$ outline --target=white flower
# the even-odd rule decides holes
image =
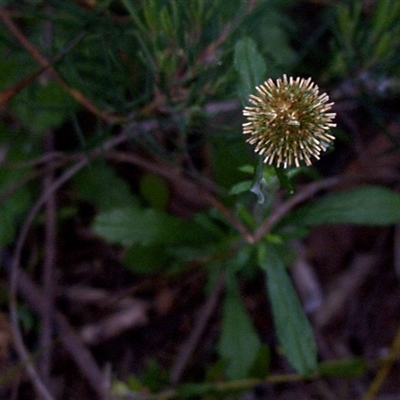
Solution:
[[[328,103],[329,97],[326,93],[319,95],[319,87],[313,83],[310,78],[306,79],[300,78],[292,79],[283,74],[283,79],[277,79],[276,84],[271,78],[256,88],[259,96],[251,95],[249,100],[254,106],[245,107],[242,114],[247,117],[248,122],[243,124],[243,133],[250,136],[246,141],[255,146],[255,152],[264,157],[264,162],[270,165],[287,168],[293,166],[299,167],[303,161],[308,166],[312,164],[311,158],[320,159],[320,153],[326,150],[335,138],[327,132],[337,124],[331,122],[337,114],[328,112],[334,103]]]

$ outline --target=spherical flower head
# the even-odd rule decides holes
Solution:
[[[256,88],[258,95],[250,95],[249,101],[255,106],[249,106],[244,108],[243,114],[249,121],[243,124],[243,133],[250,136],[246,141],[255,146],[255,152],[263,156],[265,164],[286,168],[293,166],[299,167],[303,162],[308,166],[312,164],[311,158],[320,159],[320,153],[325,151],[335,138],[328,133],[331,127],[335,127],[336,123],[331,123],[337,114],[328,112],[334,103],[328,103],[329,99],[327,93],[319,94],[319,87],[312,82],[310,78],[306,79],[300,78],[293,79],[283,75],[282,79],[273,80],[269,79]]]

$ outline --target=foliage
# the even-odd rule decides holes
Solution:
[[[230,274],[227,278],[226,294],[221,325],[221,335],[219,345],[221,356],[228,361],[226,373],[229,379],[239,379],[246,377],[251,367],[255,361],[261,345],[260,341],[242,303],[239,288],[234,275]]]
[[[272,308],[275,319],[277,334],[284,353],[296,370],[303,374],[308,374],[314,372],[317,368],[317,350],[310,324],[302,311],[302,307],[298,300],[289,278],[286,272],[281,258],[273,245],[260,245],[259,250],[259,264],[266,272],[267,287]]]
[[[272,221],[277,195],[287,205],[298,193],[300,179],[310,179],[303,167],[286,172],[265,166],[250,154],[241,133],[241,110],[237,98],[245,105],[253,88],[267,78],[307,69],[308,37],[302,37],[303,44],[295,45],[296,25],[289,28],[295,9],[295,1],[200,1],[123,0],[90,2],[59,2],[24,1],[18,10],[9,2],[15,18],[24,22],[24,34],[55,68],[55,74],[45,65],[32,63],[33,54],[1,24],[0,31],[1,61],[0,86],[4,92],[14,86],[11,102],[5,102],[8,127],[0,126],[0,152],[4,152],[5,163],[0,165],[0,247],[15,243],[24,217],[38,195],[38,188],[29,181],[46,172],[41,163],[28,164],[42,154],[48,136],[55,138],[54,152],[59,151],[56,167],[61,175],[72,161],[87,160],[87,166],[73,177],[64,193],[68,201],[60,203],[59,214],[73,203],[78,208],[88,203],[96,215],[91,223],[92,232],[105,241],[122,249],[121,263],[131,275],[180,274],[189,266],[204,269],[211,283],[218,270],[226,274],[219,337],[215,342],[215,354],[223,367],[223,378],[234,380],[269,377],[271,342],[265,347],[259,327],[246,307],[242,284],[262,275],[271,308],[277,341],[285,357],[300,376],[350,376],[364,373],[365,365],[358,360],[331,365],[318,363],[318,351],[310,324],[290,279],[291,240],[301,238],[310,226],[326,224],[392,225],[400,222],[400,196],[390,189],[377,185],[306,197],[307,202]],[[398,2],[378,0],[373,13],[365,13],[359,0],[326,5],[330,26],[332,63],[316,71],[316,80],[327,86],[340,88],[353,76],[368,89],[362,96],[397,94],[399,86],[400,6]],[[213,382],[185,383],[183,396],[213,392]],[[220,110],[234,99],[233,116],[219,121]],[[14,87],[42,67],[44,73],[20,87]],[[118,148],[108,144],[119,134],[125,135]],[[132,379],[141,388],[152,386],[139,378]],[[188,209],[170,207],[175,202],[189,204]],[[132,169],[121,167],[125,163],[135,165]],[[313,46],[321,51],[318,40]]]
[[[386,225],[395,224],[399,221],[400,215],[400,196],[392,191],[382,187],[369,186],[359,188],[327,195],[310,205],[302,207],[290,216],[291,222],[298,225],[303,224],[307,226],[321,224],[348,223],[367,225]]]

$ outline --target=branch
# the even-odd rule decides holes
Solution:
[[[56,260],[57,234],[57,205],[55,193],[52,192],[45,205],[45,226],[44,249],[44,255],[42,273],[42,283],[44,295],[42,311],[41,315],[42,319],[42,324],[40,335],[40,344],[42,348],[46,349],[40,357],[40,369],[43,380],[48,383],[50,379],[51,361],[51,356],[50,345],[53,332],[52,325],[54,310],[54,289],[55,285],[54,278],[54,267]],[[48,173],[44,176],[43,185],[43,189],[45,193],[54,181],[54,168],[48,170]],[[54,145],[53,131],[50,131],[46,140],[46,150],[53,151]]]
[[[17,294],[18,284],[21,278],[20,269],[20,265],[22,250],[26,240],[31,224],[45,202],[52,196],[54,192],[77,172],[87,164],[87,160],[85,159],[76,164],[68,170],[55,182],[48,188],[36,202],[32,208],[22,227],[16,243],[14,254],[11,262],[9,274],[10,276],[9,302],[10,319],[13,332],[13,337],[17,353],[26,366],[26,370],[37,392],[46,400],[52,400],[52,397],[40,378],[30,358],[29,353],[24,344],[23,337],[19,327],[19,323],[17,303]]]
[[[355,176],[341,176],[324,179],[307,185],[291,198],[277,207],[260,227],[256,230],[249,243],[258,243],[266,234],[270,232],[275,225],[296,206],[312,197],[319,192],[336,186],[354,183],[388,180],[392,180],[396,181],[399,177],[398,174],[384,174],[386,175],[366,176],[361,175]]]
[[[205,329],[210,318],[217,307],[217,303],[225,284],[224,272],[220,272],[219,278],[206,302],[202,308],[191,333],[188,339],[183,345],[175,362],[171,369],[170,377],[170,381],[174,386],[180,381],[182,374],[192,355]]]
[[[54,322],[61,341],[64,346],[80,369],[83,375],[87,378],[93,389],[101,399],[107,399],[104,388],[106,383],[103,375],[90,352],[83,344],[79,337],[74,331],[63,314],[57,310],[54,314]],[[6,271],[10,274],[16,271],[18,278],[17,288],[24,299],[35,312],[41,315],[43,311],[44,300],[44,296],[38,287],[23,270],[22,271],[19,267],[15,268],[14,261],[6,251],[3,251],[3,263]],[[52,399],[51,395],[45,399]]]
[[[81,92],[77,89],[70,86],[65,82],[51,64],[29,40],[13,21],[8,11],[3,8],[0,8],[0,18],[11,33],[19,42],[48,73],[52,75],[57,82],[79,103],[92,113],[108,123],[118,123],[125,122],[128,118],[121,116],[108,113],[105,111],[101,110],[95,105]]]

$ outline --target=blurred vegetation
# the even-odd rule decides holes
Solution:
[[[305,237],[310,226],[328,223],[348,223],[371,225],[388,225],[400,222],[400,195],[382,186],[366,186],[337,194],[328,194],[295,210],[278,215],[275,200],[292,201],[280,187],[282,182],[271,167],[261,166],[241,135],[242,109],[254,87],[267,79],[288,75],[310,77],[332,96],[337,105],[336,148],[314,167],[292,170],[286,176],[295,188],[301,183],[319,181],[336,170],[337,160],[352,154],[352,138],[341,120],[340,107],[349,100],[367,117],[380,124],[393,114],[388,104],[399,99],[400,3],[388,0],[367,1],[225,0],[107,0],[55,1],[2,1],[0,32],[0,80],[2,115],[0,130],[0,247],[13,246],[27,215],[42,194],[38,179],[51,169],[57,171],[53,182],[77,162],[87,160],[58,193],[57,221],[62,225],[82,214],[82,206],[90,208],[89,226],[99,238],[122,249],[121,264],[131,276],[163,276],[166,280],[195,268],[206,270],[205,294],[210,295],[222,275],[225,283],[221,309],[220,332],[212,350],[214,363],[201,366],[205,381],[196,383],[184,382],[181,392],[166,392],[165,396],[194,396],[247,389],[270,379],[272,351],[255,325],[242,298],[240,282],[252,280],[261,273],[265,276],[265,287],[271,306],[280,350],[298,374],[297,379],[327,376],[352,376],[365,374],[366,365],[358,359],[319,364],[311,326],[303,311],[287,271],[295,257],[291,242]],[[159,391],[168,388],[168,372],[151,361],[142,376],[133,374],[126,383],[116,378],[112,385],[117,398],[141,390]],[[44,225],[42,213],[33,222],[39,231]],[[400,139],[392,138],[394,150]],[[229,381],[240,383],[230,388]]]

